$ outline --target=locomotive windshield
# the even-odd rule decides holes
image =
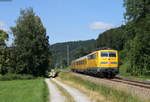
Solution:
[[[109,52],[109,57],[116,57],[116,53],[114,52]]]
[[[116,57],[116,52],[101,52],[101,57]]]

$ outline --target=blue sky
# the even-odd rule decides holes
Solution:
[[[32,7],[37,15],[41,18],[43,23],[47,30],[47,35],[49,36],[49,40],[50,44],[53,44],[58,42],[73,41],[81,40],[96,39],[101,32],[103,32],[108,29],[120,26],[123,22],[124,20],[123,15],[124,11],[123,4],[123,0],[11,0],[13,1],[9,2],[0,1],[0,14],[1,12],[0,19],[0,28],[2,28],[6,30],[11,26],[15,26],[15,20],[19,17],[20,9],[24,9],[30,7]]]

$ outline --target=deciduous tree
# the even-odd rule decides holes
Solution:
[[[42,22],[39,16],[35,15],[32,8],[28,8],[30,9],[22,10],[21,9],[20,16],[16,22],[16,26],[14,27],[12,27],[12,31],[15,37],[14,43],[15,41],[15,48],[16,62],[16,68],[14,68],[16,73],[23,74],[32,74],[35,76],[41,76],[45,75],[49,65],[49,46],[48,37],[46,34],[46,30],[42,23]]]

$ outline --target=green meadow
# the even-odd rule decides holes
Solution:
[[[42,79],[26,80],[21,80],[5,81],[0,81],[0,102],[45,102],[47,101],[47,97],[48,93],[46,83],[45,85],[44,79],[40,78]]]

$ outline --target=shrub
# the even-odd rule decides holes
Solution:
[[[0,79],[1,81],[10,80],[26,80],[32,79],[36,78],[31,75],[27,75],[15,74],[6,74],[1,76],[0,75]]]

